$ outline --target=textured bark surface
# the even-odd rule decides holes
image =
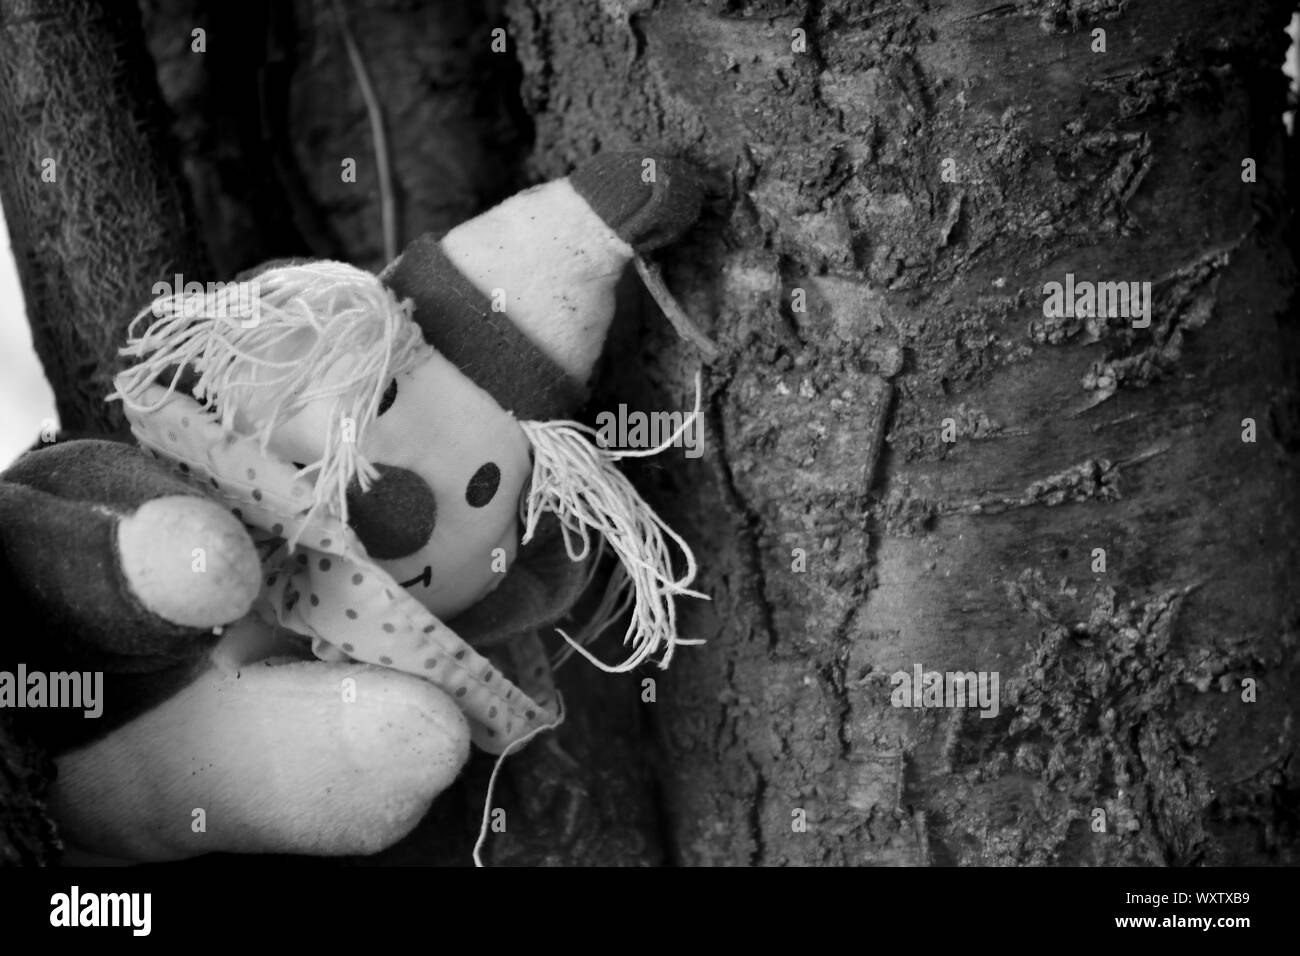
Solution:
[[[712,193],[701,225],[661,257],[669,286],[725,350],[706,374],[708,431],[703,459],[668,454],[628,471],[696,551],[710,603],[681,602],[681,632],[709,643],[680,651],[671,670],[610,678],[577,661],[560,671],[570,721],[507,762],[496,803],[507,810],[507,832],[491,836],[486,857],[496,864],[1295,864],[1300,796],[1294,776],[1300,425],[1292,220],[1295,163],[1282,129],[1285,2],[1028,0],[1011,3],[545,0],[427,6],[375,0],[346,6],[383,110],[395,167],[401,240],[450,226],[526,183],[561,175],[598,150],[638,147],[688,156],[705,170]],[[212,4],[143,2],[149,40],[217,279],[273,255],[334,255],[374,267],[383,260],[372,137],[331,5],[275,0],[255,16]],[[598,392],[589,409],[689,409],[697,357],[629,280]],[[369,863],[466,863],[491,762],[481,755],[411,837]],[[33,312],[62,409],[88,408],[89,380],[123,314],[72,324],[41,317],[83,313],[55,299]],[[1070,272],[1082,280],[1153,282],[1152,325],[1043,318],[1042,286]],[[923,670],[999,672],[1000,713],[891,707],[891,673]],[[97,294],[131,300],[174,266],[159,250],[103,249],[133,275],[130,294],[109,282]],[[26,282],[53,283],[65,253],[58,245],[27,268]],[[27,238],[63,236],[31,205]],[[186,51],[194,26],[209,28],[207,61]],[[506,29],[507,52],[490,52],[490,29]],[[356,184],[338,176],[345,157],[358,159]],[[1257,422],[1258,441],[1242,443],[1242,419]],[[1241,701],[1244,678],[1257,681],[1257,703]],[[1257,162],[1258,182],[1242,182],[1244,158]],[[657,680],[655,703],[642,702],[644,677]],[[1106,549],[1106,573],[1093,573],[1093,549]]]
[[[710,456],[643,474],[672,523],[691,530],[713,605],[689,612],[684,630],[710,642],[680,657],[652,714],[661,743],[669,857],[681,863],[1284,863],[1296,860],[1295,705],[1295,270],[1285,239],[1282,125],[1286,4],[1194,3],[629,3],[516,0],[508,6],[536,131],[536,171],[555,176],[592,151],[636,144],[687,154],[713,173],[713,213],[688,243],[667,253],[669,281],[692,313],[707,316],[730,358],[710,373]],[[620,382],[603,399],[643,408],[683,408],[694,356],[654,321],[619,356]],[[1042,286],[1069,271],[1082,279],[1154,282],[1153,326],[1043,320]],[[891,708],[889,674],[923,669],[1000,672],[1001,713]],[[1242,678],[1259,681],[1258,703],[1241,702]],[[1092,548],[1107,549],[1107,573],[1091,572]],[[1241,442],[1244,417],[1259,423],[1258,443]],[[1241,182],[1244,157],[1257,160],[1258,183]],[[954,418],[957,442],[940,442],[942,419]],[[1091,832],[1094,808],[1106,811],[1107,832]],[[1106,30],[1106,53],[1091,52],[1095,27]],[[944,159],[955,160],[956,182],[943,181]]]
[[[194,277],[204,272],[205,263],[178,180],[151,61],[143,42],[138,13],[131,4],[101,4],[87,0],[5,0],[0,5],[0,189],[37,354],[55,391],[60,423],[69,432],[108,432],[124,426],[119,410],[103,401],[112,390],[113,357],[135,312],[148,301],[153,284],[178,272]]]

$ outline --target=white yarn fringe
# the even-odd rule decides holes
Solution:
[[[552,669],[558,669],[573,656],[575,644],[587,647],[618,621],[631,607],[635,596],[633,590],[627,586],[628,579],[621,563],[613,571],[598,605],[590,619],[572,639],[556,653],[551,663]],[[593,561],[592,573],[588,575],[588,585],[593,577],[596,565]]]
[[[308,523],[320,508],[347,522],[347,489],[354,477],[366,491],[378,473],[359,450],[391,378],[417,365],[426,346],[418,327],[410,318],[411,302],[401,301],[373,274],[341,262],[316,262],[269,269],[252,279],[255,312],[247,316],[248,299],[234,282],[214,292],[174,294],[161,297],[140,312],[128,327],[128,342],[120,354],[142,359],[118,376],[119,387],[108,399],[120,399],[128,409],[145,414],[158,410],[176,388],[180,368],[187,366],[198,376],[195,397],[209,410],[216,404],[224,431],[235,432],[235,411],[256,395],[270,410],[253,424],[264,452],[276,428],[315,402],[330,400],[321,458],[298,473],[315,475],[315,498],[308,515]],[[171,367],[177,368],[164,398],[151,406],[141,400],[142,393]],[[327,373],[343,362],[345,377],[331,385],[322,384]],[[157,319],[137,336],[137,324],[151,316]]]
[[[619,559],[625,576],[612,581],[597,613],[605,628],[616,615],[620,592],[632,602],[632,617],[622,642],[633,649],[623,664],[607,665],[587,651],[582,642],[557,629],[572,649],[604,672],[617,673],[632,670],[662,651],[659,667],[668,667],[676,645],[700,644],[704,641],[677,638],[675,597],[709,598],[689,587],[698,572],[695,558],[687,543],[658,516],[614,464],[622,458],[655,456],[673,445],[701,415],[701,380],[697,373],[695,410],[670,437],[652,450],[612,451],[598,447],[595,429],[573,421],[520,422],[533,448],[534,460],[531,488],[520,508],[524,526],[523,544],[531,540],[543,512],[555,513],[563,530],[566,550],[571,560],[582,561],[589,555],[592,531],[602,537]],[[671,540],[687,563],[683,577],[673,577]],[[589,627],[584,637],[594,638]]]

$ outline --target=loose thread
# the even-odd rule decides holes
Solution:
[[[490,776],[485,797],[484,809],[479,833],[473,849],[473,859],[476,867],[482,868],[481,850],[486,840],[492,807],[492,798],[498,774],[507,756],[530,741],[540,733],[558,728],[564,722],[566,715],[562,696],[557,689],[556,696],[557,717],[553,722],[539,726],[513,741],[498,755]]]
[[[624,569],[621,564],[614,569],[597,606],[590,619],[572,640],[583,647],[590,645],[619,620],[630,608],[633,598]],[[574,652],[572,645],[568,643],[556,653],[551,666],[557,669],[571,658]]]

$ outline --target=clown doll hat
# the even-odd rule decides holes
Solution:
[[[559,721],[559,706],[539,644],[511,646],[513,681],[458,633],[460,622],[488,637],[511,637],[565,613],[590,575],[595,546],[615,553],[621,565],[603,607],[631,606],[630,657],[616,671],[654,658],[666,667],[678,639],[674,597],[703,595],[689,589],[696,567],[687,544],[662,522],[613,464],[625,455],[596,447],[591,429],[562,419],[580,405],[614,313],[614,286],[628,261],[679,236],[697,216],[702,193],[688,168],[670,160],[625,153],[601,155],[569,177],[524,191],[438,239],[425,235],[377,277],[341,262],[310,262],[268,267],[242,285],[159,298],[132,323],[116,388],[138,442],[228,503],[252,532],[262,554],[264,583],[256,610],[264,620],[310,638],[318,657],[360,660],[420,675],[447,691],[470,719],[474,742],[494,754]],[[557,550],[538,547],[549,522],[566,568],[547,574]],[[683,555],[684,574],[674,575],[672,545]]]

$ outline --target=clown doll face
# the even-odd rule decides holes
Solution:
[[[381,473],[368,492],[349,495],[349,521],[373,558],[436,616],[447,619],[471,606],[499,584],[518,550],[518,503],[530,473],[529,445],[515,419],[439,354],[430,350],[428,359],[390,381],[362,451]]]
[[[518,507],[531,469],[529,444],[515,419],[440,354],[424,346],[419,362],[388,380],[374,420],[366,428],[358,449],[379,473],[364,494],[354,479],[348,494],[348,520],[370,557],[440,619],[449,619],[476,603],[499,584],[518,551]],[[277,428],[269,446],[276,456],[303,466],[319,460],[328,424],[327,402],[313,403]],[[338,366],[325,375],[325,382],[346,377],[348,369]]]

